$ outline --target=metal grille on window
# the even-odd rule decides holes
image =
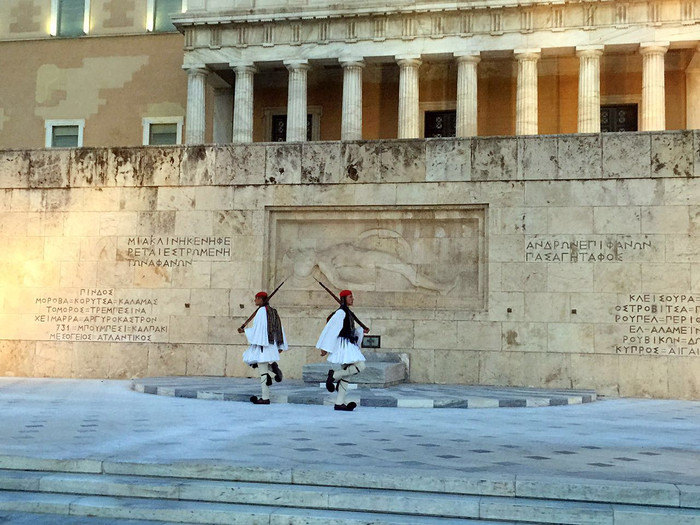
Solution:
[[[608,132],[638,131],[638,104],[626,104],[624,105],[611,105],[601,106],[600,114],[601,122],[601,132]]]

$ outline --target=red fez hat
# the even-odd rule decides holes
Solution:
[[[349,290],[342,290],[339,295],[340,297],[341,298],[346,297],[352,295],[352,292]]]
[[[268,294],[264,291],[260,291],[254,296],[257,298],[267,298],[268,296]]]

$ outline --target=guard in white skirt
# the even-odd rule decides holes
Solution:
[[[277,311],[268,304],[268,296],[266,292],[262,291],[255,295],[255,303],[258,309],[253,320],[253,325],[244,329],[238,328],[239,333],[245,333],[250,346],[243,354],[243,361],[254,369],[258,368],[262,392],[261,397],[253,396],[249,400],[255,404],[270,404],[270,386],[272,382],[272,373],[276,382],[282,381],[283,375],[278,363],[281,352],[288,349],[286,337]]]
[[[352,411],[357,406],[355,402],[345,403],[348,382],[346,378],[359,373],[365,369],[365,358],[360,349],[364,333],[370,331],[355,326],[353,317],[348,307],[353,305],[354,299],[351,290],[342,290],[340,294],[340,308],[330,316],[319,338],[316,347],[321,350],[321,356],[328,355],[327,362],[341,366],[339,370],[329,370],[326,382],[326,387],[329,392],[337,391],[334,409],[341,411]]]

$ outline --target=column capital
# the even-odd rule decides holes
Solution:
[[[365,62],[363,57],[342,57],[337,60],[343,68],[350,67],[358,67],[365,68]]]
[[[578,46],[575,48],[576,52],[576,56],[581,57],[597,57],[603,55],[604,51],[604,45],[587,45],[585,46]]]
[[[210,71],[206,66],[202,65],[198,65],[196,66],[183,66],[182,68],[186,71],[188,75],[204,75],[204,76],[208,75]]]
[[[395,59],[397,63],[400,67],[419,67],[422,63],[420,55],[396,55]]]
[[[232,62],[228,65],[237,73],[255,73],[258,71],[257,68],[253,62]]]
[[[517,60],[524,61],[535,61],[539,60],[541,53],[541,48],[528,48],[526,49],[514,49],[514,55]]]
[[[478,51],[465,51],[461,52],[454,52],[453,55],[458,63],[464,62],[471,63],[478,63],[481,61],[480,52]]]
[[[282,62],[289,71],[295,71],[306,70],[311,69],[307,59],[298,59],[296,60],[286,60]]]
[[[640,52],[642,55],[655,54],[662,55],[666,53],[670,45],[670,42],[667,41],[663,42],[644,42],[640,44]]]

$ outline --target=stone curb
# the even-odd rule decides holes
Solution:
[[[359,388],[351,390],[348,395],[349,400],[357,402],[359,406],[370,407],[413,408],[504,408],[560,406],[589,403],[598,399],[594,390],[558,390],[473,386],[404,384],[400,386],[411,388],[412,394],[404,394],[399,387],[379,388],[375,389]],[[216,378],[217,386],[207,384],[212,378],[203,378],[201,386],[192,378],[163,378],[132,379],[131,389],[137,392],[164,396],[211,400],[248,402],[251,395],[256,394],[259,388],[256,380],[239,378]],[[270,402],[281,404],[333,404],[334,395],[316,386],[308,386],[303,383],[288,381],[286,385],[273,387]],[[245,393],[237,391],[248,387]],[[461,393],[455,393],[455,389],[460,389]]]
[[[344,471],[339,481],[338,471],[295,469],[270,469],[252,466],[227,465],[220,462],[180,463],[169,464],[118,462],[93,458],[72,460],[0,455],[0,469],[93,474],[104,474],[180,478],[186,479],[272,483],[314,486],[360,488],[428,492],[468,496],[482,496],[588,502],[606,504],[647,505],[675,508],[700,509],[700,485],[675,484],[650,482],[630,482],[611,480],[525,475],[502,475],[484,476],[469,474],[458,477],[443,476],[420,472],[407,472],[396,475],[349,471]]]

